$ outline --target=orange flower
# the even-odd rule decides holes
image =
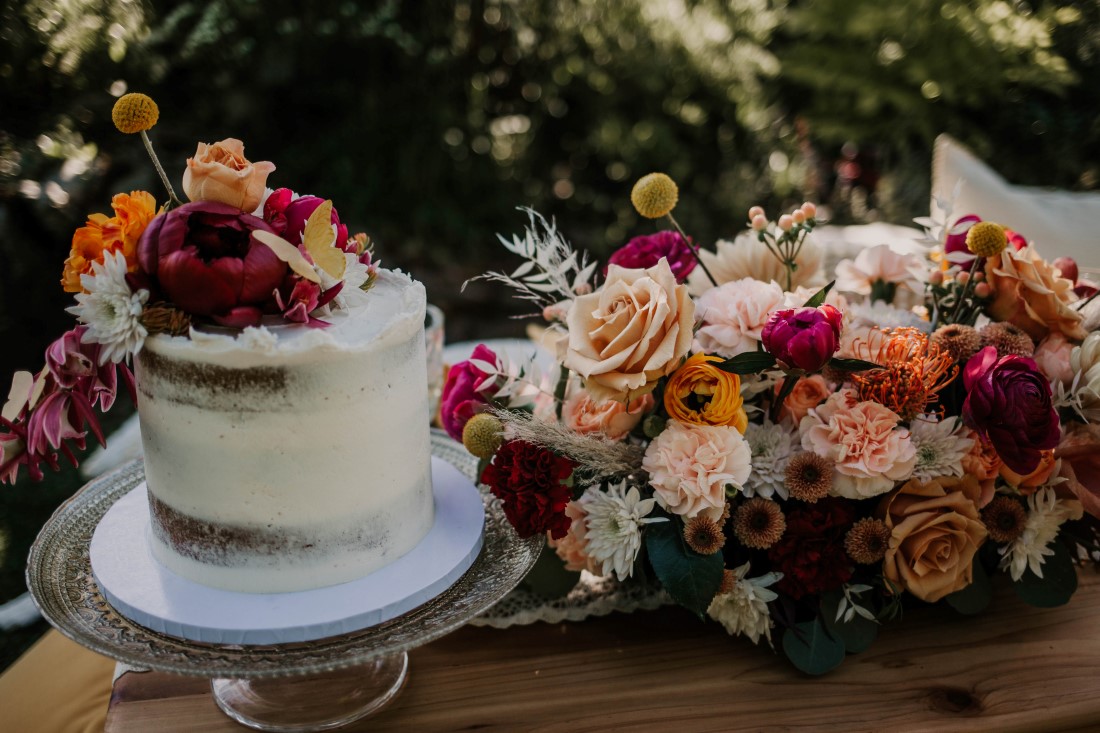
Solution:
[[[1029,495],[1034,493],[1050,479],[1058,465],[1054,450],[1043,450],[1041,454],[1040,462],[1034,471],[1027,475],[1022,475],[1015,472],[1002,463],[999,468],[999,474],[1011,485],[1015,487],[1024,495]]]
[[[61,282],[65,292],[75,293],[84,292],[79,276],[92,273],[92,264],[96,262],[102,263],[105,252],[124,252],[130,272],[137,268],[136,253],[137,243],[145,229],[156,214],[156,202],[152,194],[142,191],[134,191],[129,194],[117,194],[112,198],[113,218],[102,214],[89,215],[86,225],[76,230],[73,237],[70,255],[66,261]]]
[[[738,375],[726,372],[713,365],[725,360],[721,357],[699,353],[692,356],[672,374],[666,386],[664,397],[664,405],[670,417],[684,424],[723,426],[733,426],[743,434],[747,426],[747,419],[740,390],[740,379]]]
[[[821,404],[832,393],[822,375],[815,374],[799,380],[785,400],[780,413],[780,418],[790,418],[796,427],[811,409]],[[778,384],[775,391],[780,389]]]
[[[958,371],[954,359],[915,327],[883,329],[883,339],[877,349],[873,345],[874,339],[854,345],[855,357],[879,364],[883,367],[854,374],[850,377],[862,400],[876,402],[892,410],[904,420],[910,420],[925,411],[926,407],[933,402],[938,392],[953,381]]]

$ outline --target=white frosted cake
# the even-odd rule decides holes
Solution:
[[[424,344],[425,292],[423,286],[400,273],[380,269],[376,284],[361,304],[326,317],[331,327],[278,326],[223,333],[192,333],[191,339],[161,335],[149,339],[136,359],[140,419],[152,523],[151,545],[158,560],[177,574],[204,585],[247,592],[288,592],[331,585],[362,577],[405,554],[425,536],[434,521]]]

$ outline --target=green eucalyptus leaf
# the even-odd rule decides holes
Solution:
[[[822,675],[839,666],[844,660],[846,651],[845,644],[839,639],[829,634],[819,617],[811,621],[801,622],[786,630],[783,637],[782,646],[785,653],[795,667],[809,675]]]
[[[777,358],[766,352],[757,351],[739,354],[716,365],[724,371],[740,375],[755,374],[775,366]]]
[[[844,593],[840,591],[833,591],[822,596],[820,608],[820,618],[829,633],[843,643],[847,653],[854,654],[862,652],[869,648],[877,637],[880,625],[855,613],[850,621],[836,620],[837,610]]]
[[[804,307],[810,307],[815,308],[824,304],[826,297],[835,284],[835,280],[830,282],[824,287],[812,296],[805,302]]]
[[[683,539],[681,522],[675,516],[668,521],[650,524],[646,527],[645,542],[650,562],[658,579],[675,602],[702,617],[721,584],[724,564],[721,551],[706,556],[697,554],[688,547]]]
[[[992,584],[979,558],[975,556],[973,564],[973,580],[970,585],[945,597],[946,602],[961,614],[972,615],[980,613],[988,607],[992,599]]]
[[[829,360],[828,365],[838,370],[850,372],[855,372],[882,368],[880,364],[860,359],[834,357]]]
[[[1026,569],[1020,581],[1014,584],[1017,595],[1029,605],[1045,608],[1057,607],[1066,604],[1076,590],[1078,581],[1076,566],[1068,549],[1061,542],[1056,542],[1051,546],[1055,554],[1046,557],[1042,566],[1043,578],[1038,577],[1030,569]]]

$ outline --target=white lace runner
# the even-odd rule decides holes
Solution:
[[[521,588],[515,589],[489,610],[470,621],[471,625],[499,628],[543,622],[581,621],[591,617],[604,616],[616,611],[628,613],[640,610],[651,610],[673,603],[666,593],[656,585],[633,581],[621,583],[611,578],[602,578],[582,571],[580,582],[569,594],[561,598],[549,599]]]

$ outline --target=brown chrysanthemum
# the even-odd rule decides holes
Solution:
[[[1004,322],[992,322],[983,327],[980,332],[981,347],[994,346],[997,350],[998,356],[1015,355],[1026,357],[1031,357],[1035,350],[1035,345],[1030,336],[1020,328],[1010,323]]]
[[[740,506],[734,514],[734,532],[739,541],[748,548],[762,550],[768,549],[781,539],[786,528],[786,521],[783,513],[777,502],[761,497],[753,497]]]
[[[1008,543],[1016,539],[1023,533],[1027,518],[1027,513],[1020,502],[1007,496],[997,496],[981,512],[982,521],[988,531],[989,537],[994,541],[1000,543]]]
[[[686,522],[684,530],[684,538],[690,548],[695,552],[702,555],[711,555],[718,551],[724,546],[726,538],[719,524],[713,520],[703,515],[698,515]]]
[[[189,314],[166,303],[157,303],[144,308],[141,317],[141,322],[150,335],[161,334],[168,334],[174,336],[183,336],[189,332],[191,324],[191,318]]]
[[[834,463],[829,459],[808,451],[795,454],[789,461],[785,473],[785,485],[791,498],[810,503],[814,503],[828,495],[832,487]]]
[[[855,373],[850,377],[862,400],[873,401],[890,409],[907,421],[924,412],[927,406],[934,401],[939,391],[953,381],[959,369],[953,358],[916,328],[904,327],[893,329],[884,329],[881,344],[876,350],[869,342],[857,342],[854,349],[856,357],[879,364],[881,368]]]
[[[891,531],[884,521],[879,519],[868,517],[856,522],[847,533],[844,542],[847,553],[856,562],[862,564],[871,564],[881,561],[884,557],[887,550]]]
[[[932,334],[931,341],[935,344],[944,352],[948,354],[957,362],[965,362],[981,348],[981,338],[976,330],[971,326],[960,324],[950,324],[939,328]]]

